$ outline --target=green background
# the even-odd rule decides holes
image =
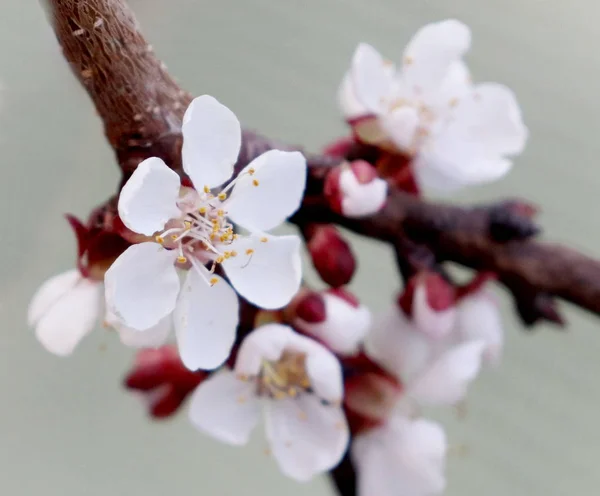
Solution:
[[[69,211],[82,216],[113,191],[119,174],[90,102],[69,73],[37,1],[0,0],[0,78],[2,82],[0,122],[0,202],[2,242],[0,250],[0,495],[99,496],[202,494],[223,496],[243,494],[326,495],[329,490],[325,478],[302,486],[282,477],[264,451],[265,443],[259,434],[244,450],[223,446],[193,431],[184,415],[160,425],[147,421],[141,402],[120,390],[120,379],[133,357],[107,331],[97,330],[70,359],[59,359],[43,351],[24,322],[29,296],[45,278],[73,266],[75,243],[62,214]],[[413,31],[428,22],[455,16],[473,27],[474,44],[469,59],[476,80],[503,81],[516,91],[531,135],[527,149],[505,181],[473,190],[456,202],[522,195],[540,205],[547,236],[599,256],[600,222],[595,210],[598,189],[600,56],[599,3],[593,0],[134,0],[132,4],[150,41],[180,82],[195,94],[210,93],[232,108],[246,125],[287,141],[301,143],[315,150],[327,140],[346,131],[336,108],[335,91],[357,42],[369,41],[391,58],[398,57]],[[469,397],[467,416],[461,421],[453,411],[434,413],[447,424],[453,446],[467,449],[450,457],[448,495],[576,496],[598,495],[600,447],[598,416],[600,409],[600,321],[569,307],[569,332],[540,327],[533,333],[524,333],[505,300],[507,347],[502,366],[481,376]],[[378,245],[359,240],[361,270],[352,287],[376,311],[386,307],[399,283],[389,251]]]

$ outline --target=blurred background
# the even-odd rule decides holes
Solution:
[[[67,211],[83,216],[113,192],[119,173],[91,105],[64,63],[38,1],[0,0],[0,150],[1,154],[0,207],[3,238],[0,250],[0,398],[0,494],[19,496],[179,495],[191,492],[206,495],[331,495],[326,478],[302,486],[282,477],[264,451],[265,443],[260,434],[244,450],[220,445],[192,430],[185,415],[163,423],[149,422],[139,401],[123,392],[119,382],[134,356],[110,334],[98,329],[69,360],[46,354],[25,324],[29,297],[43,280],[74,265],[75,241],[61,215]],[[325,141],[346,132],[336,105],[335,92],[357,42],[368,41],[396,60],[409,37],[425,23],[454,16],[472,26],[474,43],[469,60],[476,81],[503,81],[516,91],[532,136],[526,151],[505,180],[455,199],[462,202],[521,195],[540,205],[546,236],[600,257],[600,219],[595,210],[599,187],[600,117],[599,1],[590,0],[239,0],[131,0],[146,35],[182,85],[195,94],[211,93],[235,111],[246,126],[317,151]],[[459,419],[455,412],[433,412],[447,425],[452,445],[462,448],[450,458],[448,495],[578,496],[598,494],[600,447],[600,320],[569,307],[567,333],[543,326],[524,333],[505,295],[503,299],[507,339],[505,358],[500,368],[484,373],[469,396],[466,419]],[[399,284],[390,253],[382,246],[357,239],[361,270],[352,287],[375,311],[386,308]]]

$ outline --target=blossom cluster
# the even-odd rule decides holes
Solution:
[[[359,496],[425,496],[443,492],[448,443],[442,426],[422,417],[422,407],[459,404],[484,364],[497,364],[502,354],[503,334],[497,304],[487,285],[489,274],[479,274],[466,286],[455,285],[440,269],[412,273],[387,313],[375,317],[347,288],[357,267],[350,245],[333,225],[318,223],[303,230],[308,252],[327,289],[317,292],[302,284],[300,237],[271,234],[301,207],[307,182],[307,161],[299,151],[269,150],[247,164],[236,165],[242,144],[241,126],[233,112],[209,95],[193,99],[182,120],[181,172],[156,156],[139,163],[120,191],[117,214],[109,229],[93,215],[86,225],[69,216],[79,246],[77,268],[49,279],[35,292],[27,317],[43,347],[58,355],[69,355],[100,319],[129,347],[144,348],[126,384],[145,393],[154,417],[169,416],[189,397],[189,419],[198,430],[230,445],[244,445],[263,415],[269,447],[282,473],[302,482],[334,468],[348,452],[357,470]],[[501,178],[511,167],[511,158],[522,151],[528,134],[511,90],[499,84],[473,84],[463,58],[471,42],[467,26],[450,19],[423,27],[409,42],[399,67],[384,59],[371,45],[360,44],[340,87],[339,101],[353,135],[330,144],[325,153],[344,159],[325,177],[323,197],[334,213],[347,217],[369,217],[384,208],[390,183],[414,195],[431,190],[444,192]],[[167,343],[173,335],[177,351]],[[369,151],[356,158],[356,149]]]

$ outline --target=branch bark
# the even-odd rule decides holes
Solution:
[[[390,186],[388,202],[378,214],[365,219],[347,219],[331,211],[323,195],[323,185],[326,173],[340,161],[324,156],[309,156],[309,175],[306,194],[302,206],[291,221],[299,225],[317,221],[337,224],[359,234],[391,244],[396,252],[400,270],[406,276],[417,270],[434,267],[448,260],[476,270],[494,272],[512,294],[523,321],[529,325],[541,320],[563,323],[553,298],[561,298],[600,315],[600,262],[563,246],[541,243],[533,240],[539,229],[519,208],[520,202],[503,202],[485,206],[459,207],[420,199]],[[135,18],[124,0],[46,0],[49,16],[65,56],[76,76],[89,94],[104,125],[106,137],[115,151],[123,176],[122,184],[141,161],[152,156],[159,156],[171,167],[181,173],[181,119],[191,98],[167,72],[139,31]],[[258,155],[271,148],[298,149],[278,143],[246,130],[237,166],[238,170]],[[352,466],[347,458],[333,473],[333,480],[342,496],[354,496],[356,491]],[[115,197],[97,211],[100,226],[109,214],[114,217]]]

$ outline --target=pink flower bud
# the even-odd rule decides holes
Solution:
[[[124,383],[126,388],[142,394],[151,416],[155,418],[165,418],[175,414],[187,397],[207,375],[204,371],[192,372],[184,366],[179,357],[177,350],[172,346],[164,346],[158,349],[144,349],[137,354],[132,368],[125,378]]]
[[[309,229],[307,246],[312,258],[313,263],[317,271],[324,282],[333,287],[339,287],[348,284],[352,278],[356,268],[356,262],[350,246],[343,238],[339,231],[334,227],[330,225],[314,225]]]
[[[456,319],[456,292],[453,286],[437,273],[423,271],[410,279],[405,290],[398,299],[399,306],[404,310],[405,314],[411,317],[418,329],[434,338],[440,338],[448,335],[454,327]]]
[[[366,161],[357,160],[350,163],[344,163],[332,169],[326,177],[324,193],[332,210],[345,216],[354,218],[372,215],[381,209],[385,203],[387,196],[387,185],[386,181],[378,177],[376,169]]]
[[[371,315],[367,307],[361,305],[353,295],[342,289],[334,289],[323,292],[321,296],[325,311],[325,317],[322,321],[312,322],[303,319],[299,312],[294,323],[300,330],[316,338],[336,353],[342,355],[355,355],[359,350],[361,344],[371,324]]]
[[[323,322],[326,318],[326,308],[324,299],[322,295],[316,292],[310,292],[303,296],[297,304],[295,309],[296,317],[304,322],[312,324]]]

